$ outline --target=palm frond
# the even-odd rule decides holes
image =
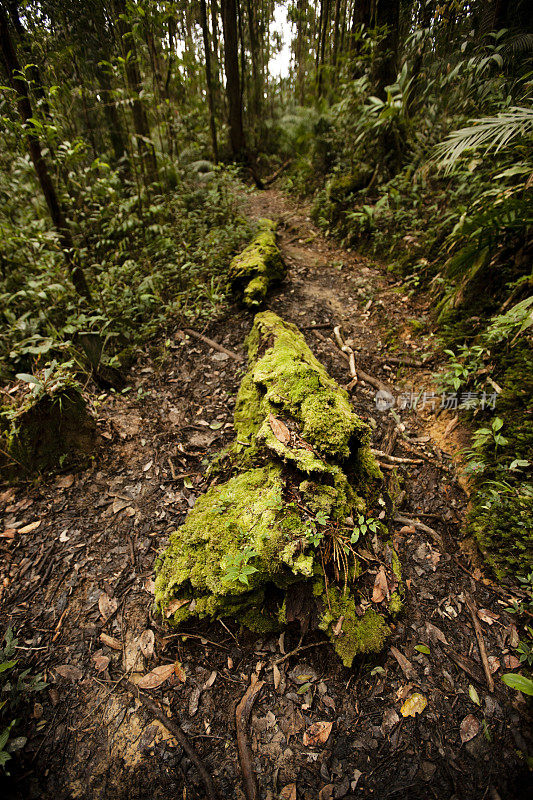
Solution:
[[[506,59],[514,58],[514,57],[533,52],[533,33],[518,33],[505,43],[501,51],[502,56]]]
[[[524,137],[533,134],[533,109],[521,107],[512,107],[507,111],[496,116],[486,117],[475,120],[470,125],[452,132],[444,141],[437,145],[433,158],[444,168],[446,175],[450,172],[458,160],[471,150],[482,148],[496,152],[507,146],[510,142],[518,137]]]

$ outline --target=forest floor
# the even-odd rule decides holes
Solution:
[[[170,709],[212,775],[222,798],[244,799],[235,735],[235,707],[256,673],[266,682],[253,710],[249,734],[262,799],[309,800],[336,798],[456,798],[462,800],[527,796],[527,753],[533,753],[530,723],[524,698],[501,683],[501,673],[518,666],[511,651],[518,638],[512,616],[506,613],[509,592],[491,581],[461,533],[469,489],[459,478],[454,454],[464,441],[462,426],[428,402],[391,413],[377,410],[374,389],[360,381],[351,392],[355,410],[374,427],[373,447],[416,461],[384,471],[396,496],[403,491],[400,513],[428,524],[439,537],[398,522],[395,535],[407,588],[406,607],[382,655],[359,659],[347,670],[319,634],[307,634],[302,645],[313,645],[281,660],[300,644],[299,631],[263,637],[241,630],[234,621],[202,623],[176,634],[152,617],[153,565],[156,557],[204,488],[204,463],[233,438],[232,411],[244,365],[178,330],[145,353],[134,370],[130,395],[105,395],[97,406],[100,446],[93,464],[85,471],[0,491],[0,508],[8,534],[0,539],[3,618],[17,630],[23,657],[46,676],[48,686],[36,699],[21,771],[13,775],[8,797],[53,799],[203,798],[199,774],[169,732],[125,689],[123,675],[181,662],[182,668],[150,693],[161,709]],[[308,209],[271,190],[251,193],[244,200],[249,217],[269,216],[280,221],[280,244],[289,269],[286,281],[271,295],[267,306],[302,329],[313,352],[342,386],[350,381],[347,362],[333,341],[333,326],[339,325],[355,351],[358,366],[405,396],[434,390],[435,361],[421,368],[397,363],[433,355],[433,336],[418,333],[431,310],[430,297],[409,297],[387,269],[324,240],[309,221]],[[244,354],[244,339],[252,324],[251,313],[233,306],[201,332],[235,352]],[[488,691],[467,600],[474,602],[496,687]],[[314,747],[304,744],[303,733],[318,720],[334,723],[327,741]],[[427,707],[415,717],[401,717],[400,706],[414,690],[427,697]]]

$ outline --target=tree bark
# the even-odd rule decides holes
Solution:
[[[132,112],[134,129],[137,139],[137,145],[145,173],[146,180],[149,184],[157,180],[157,164],[154,147],[150,139],[150,131],[145,107],[140,95],[142,85],[135,44],[131,27],[125,18],[126,12],[125,0],[114,0],[117,25],[122,43],[127,83],[132,96]]]
[[[83,270],[76,261],[72,236],[43,155],[39,138],[32,122],[33,114],[30,98],[26,81],[22,76],[19,61],[9,31],[8,18],[0,5],[0,46],[8,77],[17,95],[18,112],[25,126],[26,137],[29,153],[53,223],[57,231],[72,282],[79,295],[90,301],[91,295]]]
[[[377,94],[385,98],[385,87],[395,82],[397,75],[397,61],[398,57],[400,4],[399,0],[378,0],[377,7],[377,25],[386,28],[386,34],[379,47],[374,74]]]
[[[231,148],[234,156],[241,160],[245,159],[245,140],[243,124],[239,70],[236,0],[222,0],[221,5],[223,34],[224,38],[224,61],[226,77],[226,92],[228,103],[230,138]]]
[[[200,0],[200,9],[201,23],[204,46],[206,79],[210,130],[213,154],[215,164],[218,164],[218,149],[215,114],[211,65],[211,54],[207,16],[206,0]]]

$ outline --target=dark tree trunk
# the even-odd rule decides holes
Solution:
[[[18,97],[18,110],[21,118],[26,127],[26,137],[29,153],[53,223],[58,233],[61,245],[70,274],[72,282],[79,295],[90,301],[91,297],[84,273],[75,258],[72,236],[43,155],[40,142],[35,128],[32,122],[33,113],[26,80],[22,76],[16,52],[10,35],[7,16],[0,4],[0,46],[8,77]]]
[[[262,100],[262,85],[261,74],[259,66],[259,47],[257,21],[255,8],[252,0],[247,0],[248,23],[249,29],[252,76],[251,109],[256,121],[260,119]]]
[[[303,106],[305,102],[305,74],[306,70],[305,65],[306,55],[305,44],[306,0],[297,0],[297,27],[296,50],[295,54],[296,60],[298,101],[299,105]]]
[[[379,47],[374,72],[377,93],[383,97],[385,96],[385,87],[396,81],[399,37],[399,16],[400,4],[399,0],[377,0],[377,22],[378,26],[386,28],[386,34]]]
[[[157,165],[154,147],[150,140],[150,131],[145,107],[139,95],[142,87],[141,78],[133,35],[130,25],[125,18],[126,12],[126,5],[125,0],[114,0],[114,4],[117,20],[116,20],[123,47],[127,83],[132,96],[132,108],[133,124],[137,140],[137,145],[148,183],[154,182],[157,178]]]
[[[222,0],[221,5],[223,33],[224,39],[224,60],[226,79],[226,93],[228,102],[230,139],[231,148],[234,156],[238,159],[245,159],[245,141],[242,114],[240,80],[239,75],[237,21],[236,0]]]
[[[129,172],[129,166],[127,160],[127,148],[125,142],[125,137],[122,125],[113,96],[110,79],[108,74],[103,66],[97,65],[97,78],[101,91],[103,111],[106,121],[110,140],[116,160],[120,165],[121,170],[126,174]]]
[[[218,163],[218,150],[215,115],[213,92],[213,86],[211,66],[211,54],[207,16],[206,0],[200,0],[200,7],[201,23],[204,46],[206,79],[209,115],[210,130],[213,154],[215,164]]]

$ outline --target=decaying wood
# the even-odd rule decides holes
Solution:
[[[461,669],[472,678],[481,686],[484,682],[484,674],[482,669],[471,659],[458,653],[449,646],[443,643],[439,644],[447,656]]]
[[[414,459],[406,457],[396,457],[384,451],[372,448],[371,451],[373,454],[395,463],[416,464],[423,463],[423,459]]]
[[[251,683],[236,708],[235,716],[236,722],[237,743],[239,762],[243,777],[243,782],[247,800],[259,800],[259,791],[257,781],[253,767],[253,762],[251,750],[248,737],[248,728],[253,705],[264,685],[264,681],[260,681],[256,675],[252,675]]]
[[[471,616],[474,627],[482,664],[489,691],[494,692],[494,681],[491,673],[482,630],[477,613],[477,609],[471,597],[467,594],[465,594],[465,601]]]
[[[263,186],[267,187],[273,183],[285,170],[292,162],[292,159],[288,159],[273,173],[268,177],[263,180]]]
[[[139,700],[146,710],[166,728],[178,742],[187,755],[190,760],[194,765],[204,784],[207,796],[211,800],[221,800],[217,791],[212,778],[194,748],[189,742],[185,734],[179,725],[168,717],[159,707],[144,694],[135,685],[128,681],[126,681],[125,685],[128,691]]]
[[[351,386],[360,381],[372,386],[377,389],[391,394],[390,389],[384,382],[377,378],[366,373],[355,366],[355,355],[352,349],[345,344],[340,331],[340,326],[335,326],[334,331],[335,342],[348,363],[350,374],[352,378]]]
[[[281,657],[272,662],[272,666],[276,666],[284,662],[294,656],[302,652],[328,643],[328,639],[323,641],[317,642],[309,645],[299,646]]]
[[[400,514],[394,514],[394,521],[406,525],[414,526],[416,529],[428,534],[443,550],[444,548],[444,543],[442,537],[433,529],[419,521]]]
[[[340,326],[334,326],[334,335],[338,346],[341,351],[347,357],[348,361],[350,374],[353,380],[357,381],[357,372],[355,364],[355,356],[352,348],[345,344],[340,331]]]
[[[195,331],[193,329],[185,328],[184,332],[191,336],[195,337],[219,352],[224,353],[237,362],[242,362],[244,357],[228,349],[227,348],[206,336]]]

